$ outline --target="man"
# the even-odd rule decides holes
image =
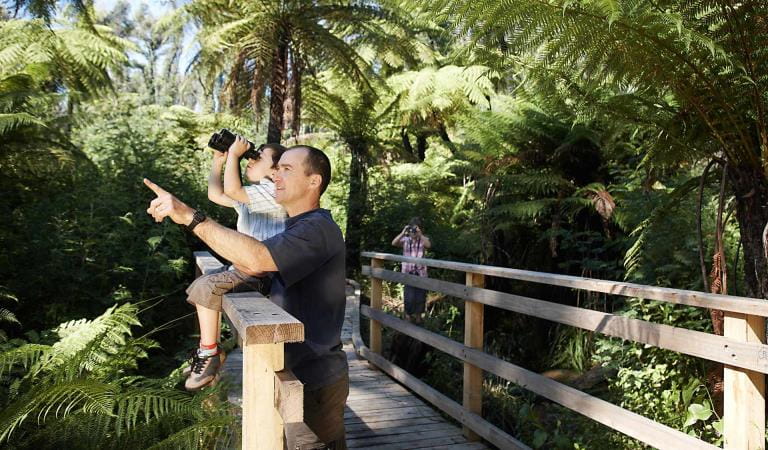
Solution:
[[[285,208],[288,215],[285,231],[262,242],[222,226],[190,207],[146,178],[145,183],[157,196],[146,211],[159,223],[167,216],[176,223],[185,225],[215,251],[246,273],[255,276],[268,272],[274,273],[270,299],[305,324],[305,343],[286,344],[285,363],[305,385],[304,406],[306,424],[330,448],[345,449],[343,410],[349,388],[347,360],[341,348],[340,336],[345,304],[345,252],[343,238],[339,227],[332,219],[329,211],[319,208],[319,200],[330,180],[331,171],[330,162],[322,151],[308,146],[296,146],[287,150],[280,159],[275,177],[276,201]]]

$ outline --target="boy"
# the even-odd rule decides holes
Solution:
[[[211,201],[222,206],[233,207],[238,213],[237,230],[262,241],[284,231],[285,210],[275,202],[275,187],[271,177],[285,148],[278,144],[262,145],[259,150],[259,159],[249,159],[245,174],[247,180],[255,184],[243,186],[240,181],[240,160],[249,145],[244,138],[238,136],[227,152],[214,151],[212,166],[208,181],[208,196]],[[200,329],[200,339],[199,348],[191,352],[190,364],[184,389],[196,391],[211,383],[217,376],[225,356],[218,349],[222,295],[231,292],[256,290],[265,293],[269,291],[268,278],[250,276],[233,266],[227,266],[216,272],[199,277],[187,289],[187,301],[195,305]],[[220,177],[224,165],[224,185]]]

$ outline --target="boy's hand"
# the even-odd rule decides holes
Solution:
[[[229,148],[229,152],[234,156],[239,159],[247,150],[249,145],[247,140],[241,136],[237,135],[235,140]]]
[[[228,152],[221,152],[216,150],[212,150],[213,152],[213,164],[215,165],[222,166],[226,163]]]
[[[193,220],[194,210],[190,207],[176,198],[171,194],[149,180],[145,178],[143,183],[158,196],[152,200],[147,211],[158,223],[163,221],[164,217],[170,217],[173,222],[182,225],[189,225]]]

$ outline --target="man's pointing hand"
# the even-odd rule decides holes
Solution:
[[[145,178],[143,183],[157,195],[155,199],[151,201],[147,213],[151,215],[157,222],[161,222],[166,217],[170,217],[173,222],[183,225],[187,225],[191,223],[193,218],[194,210],[187,205],[176,198],[171,194],[151,181]]]

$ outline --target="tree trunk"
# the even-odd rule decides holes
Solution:
[[[290,109],[290,114],[286,114],[286,127],[290,127],[294,138],[298,137],[300,132],[301,122],[302,92],[301,93],[302,75],[302,71],[300,55],[292,50],[291,61],[291,73],[288,94],[286,99],[287,105],[287,110]]]
[[[241,82],[240,77],[243,65],[247,54],[241,50],[238,54],[230,72],[228,83],[226,90],[228,110],[233,114],[238,115],[241,111],[240,105],[241,105],[240,99],[238,99],[239,86]]]
[[[347,220],[345,237],[346,245],[346,264],[348,277],[353,278],[360,270],[360,254],[362,242],[362,234],[363,218],[367,196],[367,173],[366,169],[367,149],[367,144],[359,142],[348,143],[351,154],[349,173],[349,189],[347,207]]]
[[[418,133],[417,136],[417,157],[420,162],[424,162],[426,155],[426,150],[428,146],[427,137],[427,133]]]
[[[739,225],[744,254],[744,271],[748,297],[768,299],[768,266],[763,241],[763,232],[768,222],[768,181],[762,168],[744,165],[734,165],[729,168],[729,180],[736,198],[736,215]]]
[[[407,129],[405,127],[401,128],[400,133],[405,151],[409,154],[413,154],[413,148],[408,135]]]
[[[280,143],[284,126],[283,118],[286,89],[287,62],[288,54],[288,39],[280,39],[278,46],[275,51],[272,77],[270,85],[270,114],[267,138],[267,142],[272,143]]]

